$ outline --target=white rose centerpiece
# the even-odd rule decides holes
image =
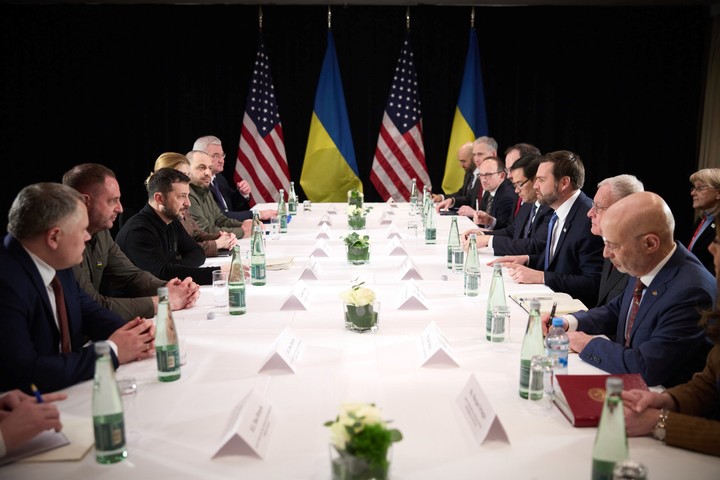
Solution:
[[[373,290],[363,286],[364,282],[355,282],[355,284],[349,289],[339,294],[343,301],[343,312],[345,320],[345,327],[349,330],[357,332],[365,332],[378,330],[378,317],[380,305]]]

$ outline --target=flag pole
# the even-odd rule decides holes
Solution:
[[[471,28],[474,28],[475,26],[475,8],[476,7],[472,6],[471,13]]]
[[[261,31],[262,31],[263,25],[263,18],[262,5],[259,5],[258,15],[259,29]]]
[[[328,29],[330,32],[331,28],[332,14],[330,5],[328,5],[328,11],[327,15]]]
[[[409,31],[410,31],[410,7],[408,6],[406,10],[406,30]]]

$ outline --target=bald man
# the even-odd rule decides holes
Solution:
[[[716,288],[714,279],[694,255],[673,238],[675,222],[669,207],[661,197],[651,192],[640,192],[624,197],[608,208],[601,221],[604,244],[604,257],[608,258],[619,271],[629,274],[631,278],[622,294],[609,301],[606,305],[565,317],[569,333],[571,349],[579,353],[581,359],[612,374],[640,373],[649,385],[673,386],[688,381],[694,373],[702,370],[710,346],[698,324],[700,312],[711,309],[715,303]],[[611,338],[593,337],[603,334]]]
[[[465,173],[463,183],[461,189],[454,193],[446,196],[442,194],[432,194],[433,202],[436,203],[444,201],[446,198],[450,198],[456,196],[463,196],[467,194],[468,190],[473,182],[474,177],[473,173],[476,167],[473,161],[473,142],[467,142],[458,149],[457,156],[458,161]]]

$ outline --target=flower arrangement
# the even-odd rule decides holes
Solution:
[[[379,302],[376,302],[376,296],[373,290],[363,286],[365,282],[358,282],[356,278],[352,287],[339,295],[343,301],[343,307],[346,329],[356,332],[367,332],[377,330],[378,326]]]
[[[366,248],[370,246],[370,241],[368,235],[361,235],[356,232],[352,232],[343,238],[343,240],[346,246],[351,247],[362,248]]]
[[[362,208],[364,201],[364,194],[357,189],[350,189],[347,194],[348,202],[347,200],[348,205],[353,205]]]
[[[365,228],[366,224],[366,216],[368,209],[361,206],[352,205],[348,205],[347,209],[347,213],[348,225],[352,230],[357,230]]]
[[[346,403],[341,405],[339,413],[334,421],[328,421],[324,425],[330,429],[331,446],[337,454],[332,460],[332,467],[333,479],[386,479],[389,471],[390,464],[388,453],[392,443],[402,440],[402,433],[396,429],[388,428],[388,423],[382,419],[380,410],[374,403]]]
[[[354,306],[363,306],[372,303],[376,297],[375,293],[370,289],[363,286],[365,282],[360,282],[358,283],[356,278],[355,282],[351,288],[341,293],[340,297],[347,303]]]
[[[344,237],[343,240],[346,246],[347,262],[353,265],[361,265],[369,262],[370,248],[369,235],[360,235],[356,232],[352,232]]]

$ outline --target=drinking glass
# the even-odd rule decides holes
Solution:
[[[226,307],[228,304],[228,273],[221,270],[214,270],[212,273],[212,289],[214,301],[214,306],[219,307]]]
[[[279,228],[280,220],[279,216],[273,216],[270,220],[271,230],[271,234],[270,236],[272,240],[277,240],[279,236]]]
[[[464,265],[464,251],[462,246],[452,246],[452,272],[456,274],[462,274]]]
[[[409,220],[407,224],[408,234],[414,237],[417,237],[418,231],[418,222],[415,220]]]

